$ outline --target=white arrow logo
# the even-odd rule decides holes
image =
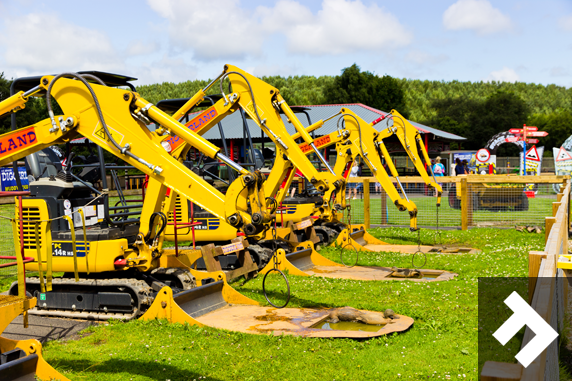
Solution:
[[[526,368],[558,337],[558,333],[524,300],[517,292],[513,291],[511,295],[506,298],[504,302],[514,313],[493,335],[503,346],[518,333],[522,327],[526,325],[535,333],[535,337],[523,348],[517,354],[515,358]]]

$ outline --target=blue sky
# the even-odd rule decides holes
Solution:
[[[364,70],[401,78],[471,81],[517,81],[572,87],[572,0],[533,0],[432,0],[373,1],[331,0],[292,1],[186,0],[100,0],[96,2],[66,1],[0,0],[0,69],[8,78],[65,71],[100,70],[130,75],[139,78],[139,84],[214,78],[227,62],[257,75],[338,75],[341,69],[356,63]]]

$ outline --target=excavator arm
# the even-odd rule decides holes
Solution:
[[[413,231],[417,230],[417,207],[408,197],[400,182],[396,169],[390,157],[382,154],[377,148],[375,143],[378,132],[360,119],[348,109],[342,108],[341,112],[345,122],[341,128],[327,135],[315,139],[317,149],[323,149],[335,144],[337,155],[336,163],[334,169],[336,173],[349,175],[349,167],[356,157],[360,156],[370,169],[373,175],[384,189],[389,197],[400,211],[408,210],[410,217],[410,229]],[[398,192],[383,165],[382,158],[385,158],[388,167],[398,183],[403,197]],[[312,153],[306,143],[302,143],[300,148],[308,154]]]
[[[220,153],[220,149],[185,127],[134,92],[95,84],[90,85],[77,74],[71,79],[61,76],[46,76],[42,78],[40,84],[34,91],[43,90],[47,91],[47,100],[50,119],[0,136],[0,164],[16,160],[51,145],[68,141],[79,135],[87,138],[165,186],[198,204],[218,217],[243,230],[247,236],[264,235],[264,226],[272,220],[264,205],[264,196],[261,201],[262,176],[247,171]],[[223,195],[173,157],[153,137],[154,133],[145,126],[150,120],[160,125],[170,134],[174,134],[191,146],[196,148],[210,157],[222,161],[239,172],[240,176],[229,188],[227,195]],[[0,110],[11,112],[15,106],[23,109],[24,94],[19,93],[0,103]],[[55,117],[51,108],[51,97],[55,98],[64,112],[63,116]],[[154,212],[144,210],[142,214],[143,221]],[[143,236],[148,232],[141,226]]]
[[[265,195],[277,195],[277,201],[281,201],[280,186],[284,181],[293,178],[289,175],[288,168],[295,166],[311,182],[318,191],[325,192],[331,188],[336,191],[336,209],[343,209],[345,202],[344,198],[345,190],[345,178],[336,174],[319,152],[309,134],[279,93],[279,90],[234,66],[225,65],[224,71],[217,79],[223,80],[228,78],[232,87],[232,94],[223,94],[223,98],[194,118],[186,124],[188,128],[200,134],[204,134],[217,123],[240,106],[275,144],[276,148],[276,156],[275,167],[281,169],[272,172],[265,184]],[[298,131],[295,136],[303,138],[305,142],[324,164],[328,170],[324,172],[318,171],[288,132],[280,114],[282,111]],[[204,98],[206,92],[214,81],[187,101],[173,116],[180,117],[185,115]],[[178,137],[165,138],[173,156],[181,158],[191,149],[189,145],[179,144]],[[309,129],[319,128],[326,121],[322,120],[313,124]],[[325,215],[332,217],[331,211],[326,211]],[[328,202],[324,202],[323,210],[327,209]]]
[[[418,172],[428,186],[433,187],[437,193],[437,206],[441,204],[442,188],[437,182],[433,173],[430,159],[427,152],[426,148],[423,143],[420,132],[406,119],[396,110],[392,110],[389,114],[376,120],[368,125],[372,127],[383,120],[393,120],[393,125],[379,132],[377,136],[376,143],[385,156],[389,154],[382,140],[394,135],[399,139],[409,157],[410,157]],[[428,175],[425,165],[426,165],[431,176]],[[418,152],[421,152],[421,158]]]

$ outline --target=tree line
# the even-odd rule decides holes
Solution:
[[[493,134],[513,128],[521,128],[523,124],[534,125],[540,129],[549,132],[549,136],[540,140],[547,148],[545,152],[550,153],[552,147],[559,147],[572,132],[572,88],[552,85],[527,84],[529,83],[438,81],[400,79],[361,70],[357,64],[342,69],[339,76],[263,76],[262,80],[279,89],[282,95],[290,105],[306,105],[352,103],[361,103],[385,111],[395,109],[411,120],[465,137],[467,141],[462,143],[463,148],[474,149],[483,147]],[[138,86],[137,91],[146,99],[154,103],[164,99],[189,97],[207,85],[211,80],[193,80],[175,84],[170,82]],[[18,126],[28,125],[47,116],[44,99],[37,99],[26,103],[26,109],[18,113]],[[10,81],[1,73],[0,78],[0,101],[9,95]],[[516,154],[516,148],[511,145],[502,145],[498,155]],[[10,118],[2,118],[0,123],[1,132],[9,130]],[[209,93],[219,93],[219,86],[213,86]]]

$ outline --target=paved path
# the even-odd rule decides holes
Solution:
[[[77,333],[91,325],[97,325],[97,322],[81,320],[51,318],[29,315],[29,326],[26,330],[23,326],[22,316],[18,316],[0,335],[6,338],[16,340],[36,339],[43,343],[52,340],[66,340],[78,338]]]

